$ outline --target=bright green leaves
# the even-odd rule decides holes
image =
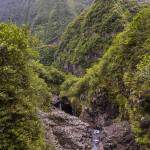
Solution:
[[[106,49],[108,49],[117,33],[123,31],[124,28],[127,23],[132,20],[132,16],[138,11],[138,7],[136,3],[120,1],[95,1],[92,6],[78,17],[71,23],[69,25],[62,37],[62,42],[60,46],[60,50],[58,53],[58,60],[60,60],[60,65],[61,67],[63,63],[63,67],[66,65],[71,66],[75,65],[76,66],[75,70],[84,70],[92,65],[92,63],[96,62],[98,58],[102,57]],[[71,71],[75,74],[76,74],[75,71]],[[132,11],[130,10],[133,9]]]
[[[33,57],[34,51],[31,46],[34,43],[31,43],[32,39],[28,32],[25,28],[19,28],[15,25],[9,24],[0,24],[0,129],[1,127],[0,134],[0,149],[23,150],[31,150],[35,149],[39,150],[43,149],[45,144],[43,140],[43,136],[40,124],[37,118],[36,108],[39,104],[44,102],[43,97],[47,98],[49,94],[48,92],[48,88],[46,84],[43,80],[38,77],[34,70],[33,63],[34,62]],[[45,91],[43,95],[41,93]]]
[[[141,118],[143,117],[148,120],[150,119],[150,110],[149,112],[150,104],[150,97],[149,93],[150,89],[150,30],[150,6],[141,10],[134,18],[132,22],[128,24],[124,31],[118,34],[114,39],[112,43],[109,48],[105,50],[104,54],[98,61],[94,66],[87,70],[86,74],[82,77],[78,78],[73,76],[67,79],[62,85],[62,94],[70,95],[70,99],[74,99],[86,105],[91,102],[94,96],[95,91],[103,89],[107,89],[107,93],[108,97],[111,101],[119,106],[120,115],[118,117],[121,119],[129,120],[131,124],[132,128],[135,133],[137,141],[141,144],[143,149],[146,149],[149,145],[149,129],[145,130],[141,129],[140,126]],[[82,49],[85,43],[81,42],[87,40],[86,36],[77,43],[81,43],[80,51],[82,52]],[[93,33],[92,35],[87,38],[91,40]],[[79,52],[79,59],[81,55]]]

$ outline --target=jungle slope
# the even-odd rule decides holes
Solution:
[[[3,21],[7,22],[11,20],[11,21],[20,25],[21,24],[29,25],[30,26],[32,31],[45,42],[48,43],[52,40],[52,41],[58,38],[62,33],[69,22],[92,2],[92,0],[41,0],[4,0],[6,1],[0,0],[0,20]]]
[[[118,122],[125,120],[129,122],[135,135],[137,142],[141,145],[141,149],[148,150],[150,146],[150,114],[149,110],[150,104],[150,75],[149,77],[150,67],[150,8],[148,5],[147,7],[140,11],[134,18],[132,22],[128,24],[124,31],[118,34],[113,41],[111,46],[107,49],[102,57],[98,61],[94,66],[87,70],[86,74],[82,77],[79,78],[72,76],[65,81],[61,87],[62,89],[61,94],[70,97],[70,100],[76,105],[76,109],[81,107],[84,114],[89,114],[89,118],[91,115],[95,118],[95,125],[102,126],[107,125],[107,120]],[[82,117],[84,120],[84,115]]]
[[[78,42],[76,44],[81,41],[81,46],[85,47],[90,43],[92,50],[96,49],[99,45],[105,46],[102,53],[93,59],[98,61],[85,72],[84,69],[91,65],[93,61],[88,64],[84,65],[86,58],[80,54],[80,50],[72,47],[70,52],[65,49],[61,49],[62,43],[58,52],[58,56],[63,56],[57,61],[64,67],[65,65],[64,60],[68,58],[74,66],[74,51],[77,51],[75,59],[80,56],[84,59],[77,64],[83,69],[79,70],[77,65],[74,70],[68,68],[67,63],[67,71],[80,75],[80,72],[85,73],[83,76],[79,77],[63,73],[52,67],[42,65],[37,62],[36,51],[32,48],[37,46],[32,38],[28,33],[26,28],[19,29],[14,25],[8,25],[4,24],[0,25],[0,76],[0,128],[0,149],[46,149],[42,128],[37,116],[37,107],[41,108],[50,104],[51,94],[61,94],[60,96],[67,96],[70,100],[77,116],[94,128],[105,131],[103,141],[107,148],[121,149],[120,142],[127,150],[139,147],[135,142],[134,146],[134,137],[140,146],[141,150],[149,150],[150,144],[150,114],[149,110],[150,104],[150,80],[149,76],[150,68],[150,6],[140,7],[135,3],[130,3],[123,1],[109,1],[99,1],[97,0],[90,9],[81,15],[88,13],[97,15],[96,21],[92,15],[88,18],[88,14],[85,18],[82,30],[78,32],[74,28],[70,28],[73,38],[73,42],[77,34]],[[68,120],[72,121],[73,117],[55,109],[51,114],[41,113],[42,121],[46,121],[46,129],[52,127],[62,143],[66,146],[62,137],[71,138],[67,142],[73,141],[70,130],[65,130],[64,125],[68,127]],[[93,29],[101,30],[98,34],[103,35],[103,29],[105,37],[102,41],[96,40],[96,45],[91,38],[95,34]],[[110,10],[109,14],[98,13],[103,9],[98,9],[99,7],[106,10]],[[108,22],[104,20],[96,14],[105,14]],[[110,24],[114,26],[115,33],[108,34],[111,30]],[[95,28],[94,24],[104,24],[106,23],[106,27],[101,25]],[[75,25],[80,26],[81,17],[77,23],[75,19]],[[135,135],[131,136],[130,126]],[[107,16],[111,15],[116,17],[110,17],[111,24]],[[84,31],[87,36],[83,36],[80,32]],[[87,44],[82,43],[87,37]],[[113,8],[117,8],[119,12],[115,12]],[[86,22],[89,30],[86,30]],[[71,39],[66,38],[65,42]],[[118,6],[121,6],[121,12]],[[89,19],[93,19],[92,23]],[[79,137],[82,135],[79,132]],[[82,51],[87,50],[83,48]],[[116,137],[111,136],[115,134]],[[79,122],[81,121],[76,117]]]
[[[40,64],[36,61],[38,56],[37,51],[35,51],[33,47],[35,46],[32,37],[26,28],[19,28],[15,25],[10,24],[6,24],[2,23],[4,24],[0,24],[0,84],[0,144],[0,149],[23,150],[35,150],[33,149],[39,150],[43,149],[44,150],[47,148],[44,140],[44,136],[41,124],[37,116],[37,107],[42,108],[51,97],[50,90],[44,80],[40,78],[36,71],[37,66]]]
[[[137,12],[139,8],[139,6],[135,1],[109,0],[96,0],[92,6],[86,11],[84,12],[72,22],[69,25],[66,30],[61,39],[61,43],[59,48],[57,56],[57,60],[56,62],[66,71],[72,72],[74,74],[78,75],[82,75],[85,71],[85,69],[91,66],[99,58],[103,55],[105,51],[111,44],[113,39],[116,35],[118,33],[122,31],[126,25],[126,24],[132,20],[132,16],[134,16]]]

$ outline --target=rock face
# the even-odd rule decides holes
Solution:
[[[89,124],[83,122],[78,118],[65,113],[60,110],[56,109],[52,109],[51,113],[44,113],[40,111],[39,114],[39,116],[45,128],[46,132],[45,131],[46,139],[46,140],[48,144],[52,144],[54,145],[56,150],[91,150],[92,148],[92,143],[91,130]]]
[[[82,113],[81,112],[80,118],[82,121],[87,122],[94,128],[100,130],[99,147],[99,149],[97,150],[140,150],[140,148],[136,142],[135,141],[134,136],[131,130],[129,123],[126,121],[114,122],[114,119],[118,116],[119,112],[118,107],[114,104],[112,104],[107,95],[105,91],[104,90],[102,91],[96,91],[91,104],[91,109],[85,108]],[[146,125],[148,124],[147,122]]]
[[[91,103],[91,109],[85,107],[79,118],[69,114],[65,113],[65,110],[60,110],[56,107],[51,109],[50,113],[44,113],[40,111],[39,116],[45,128],[45,133],[47,144],[53,144],[56,150],[140,150],[140,148],[135,141],[134,136],[131,130],[129,123],[126,121],[114,122],[114,119],[118,116],[119,112],[118,107],[114,104],[112,104],[105,90],[99,90],[94,93],[93,99]],[[60,99],[59,97],[53,97],[56,99]],[[144,122],[143,124],[149,124]]]
[[[104,136],[102,140],[104,150],[140,150],[140,148],[136,143],[134,139],[134,135],[132,133],[128,122],[124,121],[126,122],[116,123],[114,123],[109,126],[104,127],[104,128],[103,132],[104,130],[103,136]]]
[[[101,127],[107,126],[111,124],[113,119],[115,119],[118,115],[119,113],[118,106],[112,103],[107,94],[107,91],[103,90],[99,90],[94,92],[96,93],[93,95],[93,98],[91,104],[91,109],[85,108],[82,112],[80,116],[81,120],[85,121],[86,122],[90,122],[90,124],[94,127],[92,128]]]
[[[40,118],[45,129],[45,135],[47,144],[54,145],[55,149],[58,150],[140,150],[134,139],[134,137],[132,133],[128,122],[112,123],[112,122],[108,125],[103,126],[105,125],[98,126],[99,124],[94,127],[91,123],[86,123],[82,121],[77,117],[67,114],[64,112],[56,108],[53,108],[50,113],[46,113],[39,111],[39,118]]]

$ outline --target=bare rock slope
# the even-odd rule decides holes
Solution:
[[[45,129],[45,133],[46,141],[48,145],[54,145],[54,149],[57,150],[140,150],[134,139],[134,137],[132,133],[128,122],[124,121],[119,123],[111,123],[110,125],[104,126],[100,128],[93,128],[92,130],[92,125],[88,123],[86,123],[82,121],[77,117],[67,114],[59,109],[53,108],[50,113],[45,113],[41,111],[39,111],[39,118],[40,118]]]
[[[91,136],[91,132],[89,124],[83,122],[78,118],[65,113],[63,111],[56,109],[54,109],[50,112],[52,113],[44,113],[40,111],[39,114],[39,116],[45,128],[46,132],[45,131],[46,136],[46,140],[48,144],[52,144],[54,145],[56,150],[91,150],[92,148]]]

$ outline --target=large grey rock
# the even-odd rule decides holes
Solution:
[[[140,148],[135,141],[134,136],[131,130],[129,123],[126,121],[115,123],[112,122],[110,125],[98,127],[98,125],[96,130],[92,129],[93,126],[89,125],[89,123],[86,123],[82,121],[78,118],[65,113],[62,111],[57,109],[53,109],[52,108],[51,113],[46,113],[39,111],[39,117],[41,120],[45,129],[45,135],[47,144],[53,144],[56,150],[93,150],[94,146],[94,143],[98,143],[96,145],[96,150],[140,150]],[[98,131],[98,134],[93,132]],[[93,140],[96,139],[95,141]]]
[[[41,119],[45,129],[46,140],[48,144],[53,144],[56,148],[56,150],[91,150],[92,148],[92,142],[91,131],[90,127],[88,123],[85,123],[78,118],[65,113],[57,109],[52,109],[51,113],[44,113],[40,111],[39,114],[40,119]]]
[[[140,150],[140,148],[135,141],[134,136],[131,130],[129,123],[126,121],[118,123],[113,123],[112,125],[104,127],[103,130],[103,136],[104,136],[102,140],[104,150]]]
[[[131,130],[130,124],[126,121],[120,121],[116,122],[115,119],[118,117],[119,113],[118,106],[112,103],[108,96],[106,91],[104,90],[99,90],[97,91],[96,91],[93,97],[91,104],[91,109],[88,108],[84,108],[80,116],[80,118],[82,121],[90,123],[90,124],[92,127],[97,129],[100,130],[99,149],[97,150],[140,150],[140,148],[136,142],[135,139],[134,135]],[[148,126],[148,122],[144,122],[143,124],[147,127]]]

